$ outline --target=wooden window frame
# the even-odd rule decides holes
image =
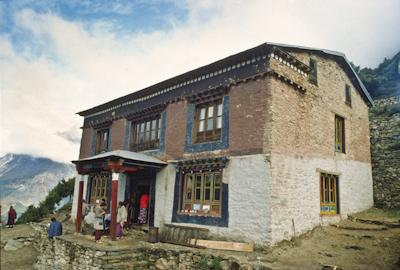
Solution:
[[[180,195],[181,201],[181,206],[179,212],[181,214],[199,216],[221,217],[222,195],[222,172],[198,172],[183,174],[182,190]],[[209,192],[209,198],[207,201],[205,198],[207,189]],[[191,188],[190,191],[190,198],[188,198],[188,190],[189,183]],[[210,180],[209,188],[207,188],[206,179]],[[200,184],[197,189],[196,180],[200,180]],[[196,196],[199,189],[199,198]],[[218,195],[218,200],[215,199],[217,193]]]
[[[352,107],[352,103],[351,88],[350,86],[346,84],[345,89],[345,101],[346,105],[349,105],[347,106]]]
[[[109,127],[105,129],[103,129],[97,130],[96,135],[96,150],[95,154],[98,154],[103,153],[108,151],[110,138],[109,139],[110,133]],[[103,137],[106,135],[106,138]]]
[[[152,118],[135,121],[131,122],[131,130],[130,151],[140,151],[156,149],[160,147],[161,125],[161,116],[159,115]],[[155,120],[155,126],[152,124]],[[154,134],[154,139],[152,138]],[[143,141],[140,139],[143,138]]]
[[[109,183],[111,180],[111,176],[109,172],[99,172],[101,173],[92,174],[91,177],[91,184],[90,199],[90,203],[93,204],[98,200],[105,199],[107,200],[109,188]]]
[[[341,153],[346,153],[345,140],[345,119],[342,117],[338,115],[335,115],[335,151]]]
[[[335,215],[340,213],[339,204],[339,189],[338,191],[339,178],[337,175],[325,173],[320,173],[320,215]]]
[[[318,85],[318,74],[317,61],[315,60],[316,59],[310,58],[309,65],[311,69],[311,71],[309,75],[309,81],[314,84],[317,85]]]
[[[200,104],[196,106],[194,130],[193,134],[195,134],[194,139],[194,143],[200,143],[220,140],[221,136],[221,132],[223,123],[223,105],[222,98],[214,101]],[[202,117],[202,112],[204,109],[204,117]],[[212,107],[212,112],[210,116],[210,110]],[[209,126],[211,122],[212,127]]]

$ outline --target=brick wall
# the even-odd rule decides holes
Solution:
[[[340,159],[348,159],[370,163],[370,152],[368,107],[345,73],[335,61],[317,56],[312,57],[318,61],[318,87],[315,86],[303,79],[301,83],[306,86],[307,90],[304,94],[294,89],[290,86],[280,81],[270,77],[272,95],[273,127],[273,151],[281,153],[296,153],[306,155],[332,157]],[[345,117],[346,154],[336,153],[334,147],[334,120],[335,114]],[[352,103],[351,107],[345,104],[345,84],[351,85]],[[294,54],[306,63],[309,63],[304,53]],[[287,69],[284,65],[275,64],[274,69],[279,70]],[[292,75],[286,71],[287,76],[293,77],[298,75]],[[295,81],[299,81],[298,77],[294,79]]]
[[[266,110],[269,98],[265,78],[261,78],[256,80],[251,80],[247,82],[231,87],[229,94],[230,98],[230,107],[229,112],[230,116],[229,131],[229,149],[231,155],[255,154],[262,153],[263,150],[265,127],[270,124],[266,121]]]
[[[181,158],[183,156],[185,140],[186,129],[187,115],[187,106],[186,101],[180,101],[176,103],[169,104],[166,109],[166,122],[165,143],[165,147],[166,155],[174,159]]]
[[[93,135],[93,129],[88,127],[82,129],[82,134],[80,148],[79,159],[85,158],[91,156],[92,139]]]
[[[125,126],[127,122],[127,120],[122,118],[117,120],[112,123],[111,130],[111,150],[122,150],[124,149],[125,137]]]

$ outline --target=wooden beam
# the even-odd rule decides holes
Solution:
[[[83,193],[83,186],[84,182],[80,179],[79,183],[78,200],[77,206],[76,221],[76,233],[80,233],[82,218],[82,211]],[[80,178],[82,177],[81,175]]]
[[[212,249],[229,250],[236,251],[253,252],[254,250],[254,244],[250,243],[231,242],[223,241],[202,240],[200,239],[191,239],[189,244],[193,245]]]

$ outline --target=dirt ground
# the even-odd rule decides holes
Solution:
[[[3,248],[0,250],[1,264],[0,270],[24,270],[33,269],[33,263],[35,262],[38,252],[31,246],[25,246],[22,248],[15,251],[5,251]],[[2,226],[0,230],[1,234],[1,241],[5,241],[19,237],[30,237],[33,232],[33,230],[30,225],[17,225],[11,229],[3,227]]]
[[[336,266],[343,270],[370,269],[388,270],[400,269],[400,211],[383,211],[374,208],[353,216],[353,217],[384,224],[367,224],[359,221],[347,219],[335,225],[319,227],[291,241],[285,241],[270,250],[246,253],[215,251],[215,253],[222,253],[238,256],[246,257],[248,261],[265,265],[273,269],[311,269],[323,269],[326,265]],[[31,245],[15,251],[5,251],[1,248],[1,269],[31,269],[37,254]],[[1,241],[23,236],[29,236],[33,231],[29,225],[18,225],[11,229],[1,228]],[[112,242],[105,240],[101,246],[120,248],[125,245],[131,245],[130,236],[120,241]],[[89,242],[96,246],[91,236],[75,236],[71,234],[66,237],[74,238],[78,241]],[[136,243],[138,238],[147,238],[142,233],[136,232]],[[73,230],[72,226],[65,224],[66,230]]]
[[[386,226],[367,224],[349,220],[344,220],[335,226],[331,226],[317,227],[312,231],[292,241],[286,241],[281,243],[268,252],[259,252],[258,259],[262,262],[264,262],[273,269],[321,269],[325,265],[337,266],[343,270],[368,269],[390,270],[400,269],[400,228],[389,228]],[[393,222],[399,226],[400,211],[385,212],[377,209],[372,209],[353,216],[353,217],[376,221]]]

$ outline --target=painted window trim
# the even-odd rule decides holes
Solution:
[[[221,213],[220,217],[197,215],[180,214],[180,206],[181,201],[180,196],[181,196],[180,192],[183,188],[182,186],[183,182],[181,178],[182,173],[179,170],[176,174],[173,205],[171,223],[186,223],[202,225],[222,227],[228,227],[229,223],[229,209],[228,205],[229,189],[229,185],[222,181]]]
[[[96,153],[97,137],[97,133],[100,131],[108,129],[108,137],[107,148],[106,152],[110,151],[111,147],[112,139],[112,129],[110,125],[109,127],[103,128],[94,129],[94,131],[92,135],[92,141],[91,150],[92,156],[95,155],[99,154],[101,153]]]
[[[161,128],[159,142],[159,147],[157,148],[140,151],[140,153],[144,153],[153,156],[163,154],[165,151],[165,142],[166,122],[166,114],[165,110],[161,112],[160,116],[161,124]],[[132,128],[131,130],[132,121],[127,120],[126,123],[125,129],[125,133],[124,150],[130,151],[131,136]]]
[[[228,94],[223,97],[222,105],[223,103],[223,113],[222,120],[221,137],[219,140],[199,143],[194,143],[194,132],[196,132],[194,129],[196,108],[196,104],[192,103],[189,103],[188,108],[187,120],[186,131],[185,144],[184,151],[189,153],[211,151],[229,148],[229,105],[230,103]]]

